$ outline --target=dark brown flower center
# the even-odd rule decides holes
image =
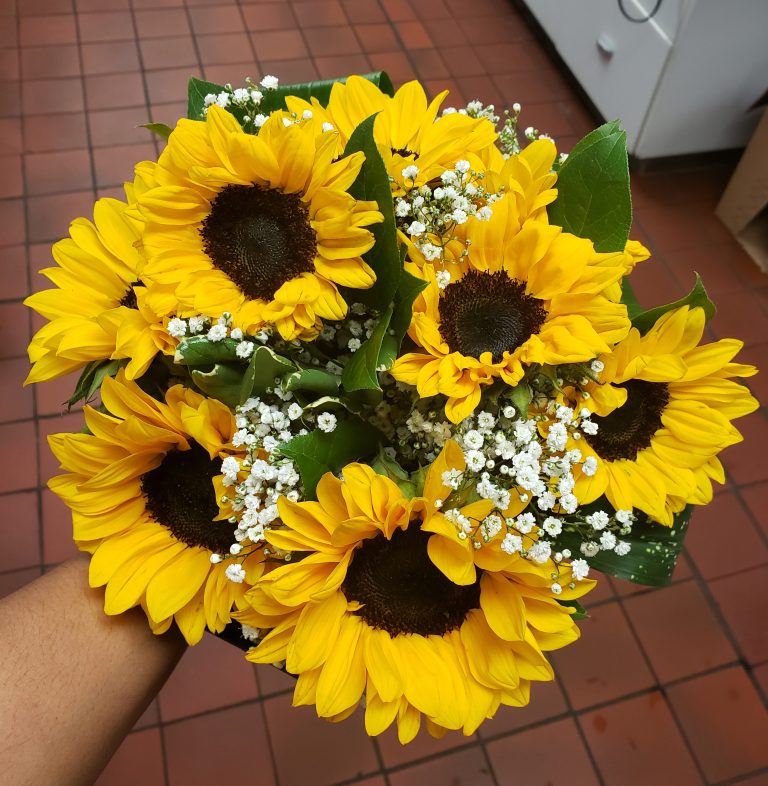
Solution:
[[[504,271],[492,273],[470,270],[460,279],[447,285],[439,301],[440,333],[452,352],[456,352],[479,359],[484,352],[491,352],[493,362],[500,362],[504,352],[512,352],[540,329],[546,318],[547,314],[541,300],[525,293],[525,284],[519,280],[513,279]]]
[[[207,450],[192,441],[188,451],[173,450],[166,454],[160,466],[144,474],[141,479],[142,489],[146,499],[146,508],[154,520],[168,529],[179,540],[190,546],[200,546],[216,553],[226,553],[234,540],[233,527],[226,521],[213,521],[219,512],[212,479],[220,473],[221,459],[210,460]]]
[[[623,459],[635,460],[640,451],[650,446],[653,436],[662,426],[661,416],[669,400],[668,384],[639,380],[632,380],[616,386],[627,389],[627,399],[625,404],[604,417],[596,416],[592,418],[599,428],[597,435],[585,435],[585,438],[599,456],[607,461],[615,461]]]
[[[119,302],[119,305],[133,309],[137,309],[137,296],[134,287],[139,286],[141,282],[134,280]]]
[[[368,539],[355,551],[341,589],[348,601],[357,601],[364,605],[356,613],[371,627],[384,630],[392,636],[403,634],[440,635],[459,628],[470,611],[479,607],[480,590],[479,581],[467,586],[455,585],[430,560],[427,551],[428,533],[422,532],[415,521],[407,530],[396,530],[390,541],[383,535]]]
[[[312,271],[317,248],[315,231],[310,224],[308,209],[297,194],[288,194],[276,189],[267,189],[256,186],[227,185],[215,198],[200,230],[204,249],[216,268],[225,273],[247,298],[269,301],[283,284],[303,273]]]
[[[414,161],[415,161],[420,157],[419,153],[412,151],[406,148],[390,148],[391,152],[405,158],[412,156]]]

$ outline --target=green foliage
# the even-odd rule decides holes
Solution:
[[[666,527],[650,521],[644,514],[638,513],[638,519],[633,525],[631,534],[621,538],[631,544],[631,551],[622,557],[611,551],[602,551],[593,557],[585,559],[596,570],[618,578],[649,586],[664,586],[670,583],[691,517],[693,507],[689,506],[674,517],[673,527]],[[580,556],[579,549],[580,539],[571,533],[565,533],[558,538],[557,546],[559,550],[570,548],[574,555]]]
[[[383,342],[388,330],[394,307],[390,305],[379,320],[371,335],[352,356],[346,365],[342,374],[342,384],[347,392],[362,390],[380,390],[377,371],[379,365]]]
[[[274,388],[280,381],[282,377],[296,368],[292,361],[275,353],[269,348],[265,346],[258,346],[253,352],[244,375],[242,375],[237,404],[245,403],[250,396],[263,394],[267,388]]]
[[[643,311],[642,307],[637,299],[633,288],[627,276],[621,281],[621,300],[620,302],[627,306],[627,311],[629,319],[632,320]]]
[[[345,156],[362,151],[366,158],[357,177],[348,192],[358,200],[375,201],[384,218],[383,222],[370,226],[376,243],[363,257],[376,274],[376,281],[372,288],[365,290],[355,290],[352,297],[372,308],[382,310],[391,304],[399,285],[402,270],[389,177],[374,139],[373,130],[375,115],[366,119],[355,129],[345,149]]]
[[[277,109],[285,109],[285,96],[297,96],[308,101],[314,96],[323,106],[327,105],[333,84],[337,82],[344,82],[344,79],[331,79],[280,86],[274,90],[262,90],[264,96],[259,110],[266,114]],[[188,94],[187,117],[196,120],[204,119],[205,96],[212,93],[219,94],[225,87],[221,85],[192,77],[188,84]],[[388,75],[384,72],[374,72],[362,76],[375,84],[388,95],[394,95],[394,88]],[[244,111],[231,104],[228,109],[242,124]]]
[[[376,472],[392,480],[400,489],[404,496],[408,499],[412,499],[416,494],[416,486],[411,480],[409,473],[395,460],[389,457],[383,449],[380,450],[376,458],[371,464],[372,469]]]
[[[336,394],[340,385],[340,378],[336,375],[320,369],[314,368],[302,369],[292,373],[283,379],[283,388],[288,391],[306,391],[319,394],[332,396]]]
[[[127,364],[127,360],[107,360],[92,361],[85,366],[80,376],[74,391],[67,403],[68,407],[72,407],[80,401],[88,402],[95,396],[106,376],[114,377],[122,366]]]
[[[182,340],[177,347],[174,358],[175,363],[187,366],[205,366],[220,362],[236,362],[238,358],[236,352],[237,341],[228,338],[214,343],[204,336],[192,336]]]
[[[167,141],[173,129],[164,123],[149,123],[139,126],[145,128],[155,134],[159,137]]]
[[[240,392],[243,376],[242,365],[230,363],[215,363],[209,371],[195,368],[191,369],[191,377],[195,385],[205,394],[222,402],[233,409],[240,403]]]
[[[335,430],[328,434],[317,429],[304,436],[297,436],[280,446],[279,452],[294,462],[301,476],[306,499],[316,499],[316,485],[325,472],[337,472],[347,464],[361,458],[367,458],[377,451],[384,437],[376,429],[358,418],[351,418],[339,422]]]
[[[716,310],[715,306],[708,296],[701,278],[697,272],[695,283],[691,291],[684,297],[672,303],[637,313],[632,318],[632,325],[643,334],[649,331],[661,316],[668,312],[686,305],[692,308],[701,307],[704,311],[707,321],[713,316]]]
[[[578,236],[592,240],[598,252],[623,251],[628,238],[632,220],[632,213],[626,140],[626,133],[621,129],[618,121],[612,121],[591,132],[579,142],[559,169],[557,187],[559,195],[548,211],[551,222]]]

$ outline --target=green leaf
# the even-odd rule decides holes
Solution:
[[[143,124],[139,127],[145,128],[165,140],[167,141],[173,129],[164,123],[146,123],[148,124]]]
[[[329,101],[332,88],[335,83],[346,83],[346,78],[320,80],[279,86],[274,90],[262,90],[264,96],[259,110],[266,114],[277,109],[286,109],[285,96],[296,96],[307,101],[315,97],[322,106],[326,106]],[[371,72],[360,76],[372,82],[385,93],[390,96],[394,95],[394,88],[388,75],[384,72]]]
[[[301,476],[306,499],[316,499],[315,489],[320,478],[327,472],[336,473],[349,463],[369,456],[376,452],[383,438],[380,432],[365,422],[356,418],[350,418],[339,423],[333,432],[325,433],[317,429],[304,436],[297,436],[280,446],[279,452],[294,461]]]
[[[620,302],[627,306],[628,317],[632,320],[643,311],[642,307],[637,299],[633,288],[628,277],[624,277],[621,283],[621,298]]]
[[[520,416],[526,416],[533,397],[532,391],[530,387],[527,383],[521,381],[517,385],[507,392],[506,398],[510,400]]]
[[[704,311],[706,320],[711,319],[716,310],[714,303],[710,300],[704,287],[701,278],[697,272],[695,283],[691,291],[684,297],[672,303],[641,312],[632,318],[632,325],[643,334],[650,330],[660,317],[668,312],[686,305],[690,307],[701,307]]]
[[[670,583],[691,517],[693,506],[688,505],[682,512],[675,515],[672,527],[666,527],[651,521],[643,514],[638,513],[638,519],[633,525],[631,535],[621,537],[632,545],[629,554],[621,556],[612,551],[602,551],[593,557],[585,558],[594,569],[612,576],[639,584],[651,586],[664,586]],[[570,548],[575,555],[580,555],[579,549],[580,539],[572,533],[564,533],[557,541],[557,549]]]
[[[338,376],[329,372],[319,369],[310,368],[297,371],[284,378],[283,383],[283,388],[288,391],[309,391],[329,395],[335,395],[338,391],[341,381]]]
[[[383,222],[369,227],[375,237],[375,244],[363,257],[376,274],[376,281],[372,288],[365,290],[354,290],[354,298],[372,308],[383,310],[391,304],[400,283],[403,265],[399,249],[391,189],[388,174],[374,139],[373,131],[375,114],[361,123],[352,134],[345,149],[345,156],[362,150],[365,160],[358,176],[348,192],[358,200],[375,201],[384,218]]]
[[[297,96],[308,101],[314,96],[323,106],[327,106],[333,84],[347,81],[344,79],[332,79],[278,86],[276,90],[263,90],[263,99],[259,110],[265,114],[278,109],[285,109],[285,96]],[[223,91],[225,86],[191,77],[188,84],[188,98],[187,117],[196,120],[204,119],[205,96],[212,93],[217,94]],[[361,75],[375,84],[386,94],[392,96],[395,90],[389,77],[385,72],[375,72]],[[227,109],[242,124],[244,114],[243,110],[231,104]]]
[[[590,616],[584,606],[578,600],[556,600],[561,605],[570,607],[576,610],[571,616],[571,619],[578,621],[579,620],[588,619]]]
[[[419,293],[427,287],[427,282],[404,270],[400,274],[400,282],[395,297],[393,314],[390,327],[398,341],[398,348],[410,325],[412,317],[412,305]]]
[[[82,371],[74,392],[67,402],[69,409],[83,399],[86,403],[90,401],[100,388],[103,380],[106,376],[114,377],[120,368],[128,363],[127,359],[109,360],[93,361],[87,364]]]
[[[390,305],[380,318],[371,335],[352,356],[345,366],[342,375],[342,384],[347,392],[362,390],[380,390],[377,369],[379,365],[383,342],[388,330],[394,307]]]
[[[204,111],[205,105],[204,100],[207,94],[218,94],[225,88],[221,85],[192,77],[188,83],[187,118],[194,120],[203,120],[205,117]]]
[[[254,394],[261,395],[269,388],[274,388],[279,382],[280,378],[296,368],[292,361],[282,356],[276,354],[269,348],[265,346],[259,346],[254,350],[245,373],[241,375],[241,384],[237,403],[243,404]]]
[[[590,239],[599,252],[623,251],[628,238],[632,220],[632,213],[626,140],[626,133],[621,129],[618,121],[612,121],[591,132],[578,143],[559,170],[557,183],[558,197],[548,210],[551,222],[580,237]]]
[[[224,403],[233,410],[240,402],[240,392],[243,376],[243,370],[241,365],[222,363],[216,363],[210,371],[204,371],[193,368],[190,373],[194,383],[203,393]]]
[[[398,486],[405,497],[410,499],[416,496],[416,489],[415,484],[411,481],[409,473],[396,461],[388,456],[382,447],[379,452],[375,460],[371,464],[371,468],[377,473],[389,478]]]
[[[205,366],[220,362],[236,362],[238,358],[236,351],[238,342],[233,339],[225,339],[213,343],[204,336],[192,336],[182,340],[177,347],[174,358],[175,363],[187,366]]]

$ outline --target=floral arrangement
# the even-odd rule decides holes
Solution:
[[[470,735],[502,705],[527,705],[532,682],[554,679],[546,653],[577,641],[592,569],[649,585],[669,582],[693,507],[711,501],[713,481],[724,482],[719,451],[742,439],[731,421],[754,410],[758,403],[736,379],[756,373],[753,367],[732,362],[742,343],[731,339],[701,343],[713,307],[698,277],[689,296],[675,303],[643,311],[627,280],[650,253],[629,237],[631,210],[625,136],[616,122],[588,134],[567,156],[535,128],[518,133],[519,105],[499,116],[476,100],[463,109],[442,108],[446,92],[429,101],[417,81],[396,90],[382,73],[284,87],[272,76],[236,89],[191,79],[188,116],[171,128],[149,124],[167,143],[156,162],[140,162],[122,200],[99,198],[92,219],[78,218],[52,252],[56,265],[41,271],[55,285],[25,302],[48,321],[30,342],[31,383],[80,372],[70,404],[85,400],[83,432],[53,435],[49,442],[64,471],[49,486],[71,509],[75,542],[90,555],[90,585],[104,588],[107,615],[140,606],[157,635],[175,625],[192,645],[208,630],[241,645],[250,661],[276,665],[296,677],[295,702],[334,722],[350,716],[364,699],[366,730],[374,736],[396,722],[401,743],[412,740],[422,724],[436,737],[454,729]]]

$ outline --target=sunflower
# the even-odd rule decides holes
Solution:
[[[447,285],[430,266],[406,265],[411,273],[427,281],[427,286],[415,300],[409,335],[422,350],[405,354],[395,362],[390,372],[395,379],[416,386],[420,397],[446,395],[445,415],[455,424],[471,414],[480,401],[481,388],[499,378],[509,385],[516,386],[531,363],[555,365],[589,360],[626,335],[630,326],[624,305],[609,301],[602,291],[622,275],[622,267],[601,265],[590,242],[543,223],[534,221],[520,222],[515,199],[506,196],[494,204],[492,216],[488,222],[475,222],[468,233],[471,243],[467,257],[461,264],[450,264],[439,275],[450,277]]]
[[[449,91],[443,91],[429,103],[422,86],[416,81],[408,82],[398,89],[393,97],[388,96],[370,81],[358,76],[350,76],[345,83],[334,83],[328,104],[324,108],[315,98],[309,103],[297,97],[286,97],[286,104],[297,118],[311,112],[311,123],[317,128],[332,126],[338,133],[338,152],[342,151],[357,126],[375,113],[374,137],[392,181],[393,193],[402,193],[405,186],[422,185],[454,166],[461,159],[470,160],[478,170],[484,170],[483,154],[492,149],[497,135],[491,122],[483,118],[473,118],[457,112],[436,116]],[[414,165],[418,171],[414,178],[405,178],[403,170]]]
[[[234,539],[233,527],[226,520],[230,511],[219,509],[214,482],[220,474],[223,457],[236,454],[229,442],[234,431],[233,415],[224,405],[179,385],[169,388],[163,403],[150,397],[120,372],[116,379],[105,378],[101,388],[102,401],[109,415],[86,406],[85,418],[89,434],[56,434],[48,442],[67,474],[54,477],[48,485],[72,510],[74,538],[80,549],[92,553],[89,571],[91,587],[106,586],[105,613],[114,615],[141,604],[155,633],[165,632],[174,620],[190,645],[199,641],[206,627],[219,633],[230,620],[231,609],[242,605],[246,589],[261,574],[262,561],[257,552],[212,564],[211,554],[227,554]]]
[[[348,309],[337,287],[360,289],[372,287],[376,275],[360,256],[373,246],[373,235],[366,227],[383,219],[374,202],[356,201],[346,192],[356,178],[365,158],[361,152],[335,161],[335,134],[317,135],[299,124],[284,125],[279,116],[272,115],[256,137],[245,133],[231,114],[212,105],[205,121],[180,120],[156,166],[142,165],[143,182],[155,182],[138,197],[138,213],[147,224],[142,240],[148,259],[145,276],[170,296],[166,307],[169,314],[219,316],[229,311],[238,327],[250,331],[273,323],[286,340],[315,338],[325,319],[342,320]]]
[[[30,295],[24,302],[49,321],[34,335],[28,350],[33,366],[26,382],[31,383],[55,378],[80,369],[90,362],[107,359],[130,359],[125,371],[129,379],[140,377],[158,352],[173,354],[174,342],[146,301],[147,289],[141,282],[143,259],[137,247],[140,231],[127,215],[128,205],[116,199],[102,198],[94,205],[94,221],[79,217],[70,225],[70,237],[54,244],[52,254],[58,265],[41,271],[56,287]]]
[[[574,493],[583,505],[604,494],[616,510],[638,508],[659,522],[671,527],[674,515],[688,503],[705,504],[712,500],[712,480],[724,481],[723,469],[717,457],[721,450],[743,439],[731,421],[755,410],[759,402],[733,378],[755,375],[755,367],[731,362],[744,343],[731,338],[700,346],[705,323],[704,309],[684,307],[665,313],[643,337],[634,327],[610,354],[601,356],[600,384],[589,383],[585,394],[574,394],[573,405],[590,409],[598,426],[597,434],[585,434],[578,446],[585,458],[593,457],[597,468],[591,477],[577,470]]]
[[[391,480],[358,463],[345,466],[342,481],[329,473],[317,484],[317,502],[278,503],[285,529],[269,531],[268,540],[276,549],[303,554],[301,559],[279,567],[263,577],[247,595],[251,609],[236,616],[246,623],[273,630],[246,657],[257,664],[284,660],[287,671],[298,676],[293,704],[315,704],[318,716],[338,722],[353,713],[364,693],[366,730],[374,736],[397,720],[399,739],[405,744],[417,734],[423,714],[428,731],[438,737],[451,728],[469,735],[502,704],[520,707],[528,703],[531,681],[553,679],[553,671],[543,652],[567,645],[580,636],[568,606],[557,603],[552,588],[552,563],[539,565],[502,551],[496,540],[475,552],[471,570],[452,581],[441,566],[466,564],[465,557],[441,559],[449,536],[432,534],[448,524],[435,501],[448,498],[451,491],[441,479],[450,462],[445,450],[428,471],[422,496],[408,500]],[[569,585],[571,569],[565,568],[562,598],[571,599],[588,592],[594,582]],[[479,519],[491,509],[486,500],[460,509],[468,516]],[[453,542],[459,542],[456,527],[450,526]]]

